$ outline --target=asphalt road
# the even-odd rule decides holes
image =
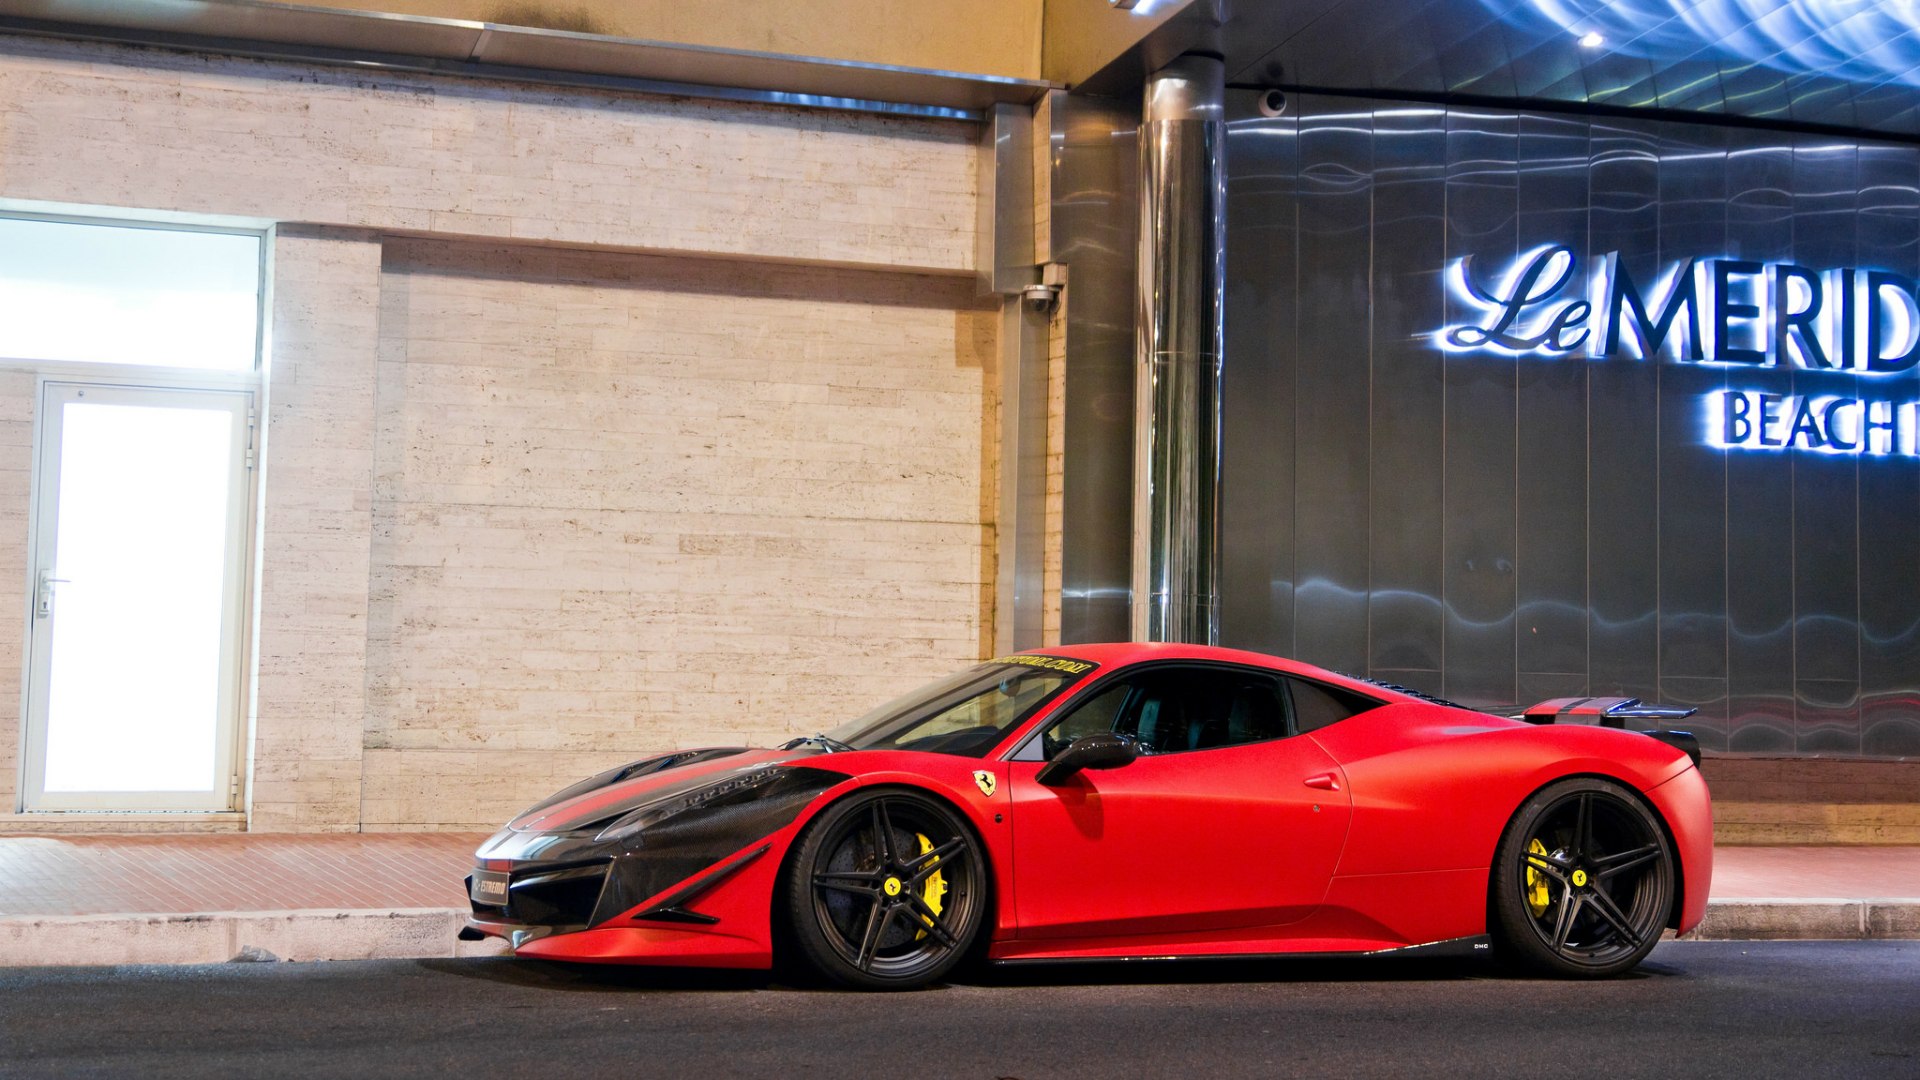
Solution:
[[[1585,984],[1511,978],[1479,962],[1427,960],[1075,967],[1001,971],[919,993],[878,995],[791,988],[762,978],[567,967],[507,959],[0,970],[0,1077],[432,1076],[454,1080],[543,1077],[823,1076],[908,1080],[1144,1076],[1456,1077],[1920,1077],[1920,941],[1903,942],[1664,943],[1632,978]]]

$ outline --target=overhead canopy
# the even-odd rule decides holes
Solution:
[[[478,21],[356,11],[253,0],[0,0],[0,31],[167,46],[224,53],[381,68],[775,102],[783,104],[977,120],[997,102],[1030,103],[1049,88],[1047,83],[1031,80],[634,39]]]
[[[1303,0],[1225,5],[1220,0],[1198,0],[1082,85],[1093,92],[1130,93],[1151,69],[1182,52],[1198,49],[1224,55],[1230,83],[1386,94],[1441,95],[1718,115],[1765,122],[1920,137],[1920,4],[1882,0]],[[1212,16],[1221,6],[1231,8],[1223,22]]]

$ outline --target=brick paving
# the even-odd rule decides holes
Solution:
[[[0,836],[0,915],[158,914],[303,909],[447,908],[465,905],[461,883],[485,834],[466,833],[195,836]]]
[[[159,914],[306,909],[372,910],[464,907],[461,883],[484,833],[408,834],[238,835],[0,836],[0,916]],[[1920,898],[1920,846],[1895,847],[1724,847],[1717,851],[1713,896],[1720,898]]]

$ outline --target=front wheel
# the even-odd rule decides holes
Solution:
[[[1621,784],[1595,778],[1575,778],[1551,784],[1530,798],[1516,814],[1499,844],[1492,876],[1494,937],[1501,954],[1536,972],[1578,979],[1619,975],[1639,964],[1658,942],[1672,908],[1676,881],[1672,848],[1654,814]]]
[[[909,989],[924,986],[947,973],[970,952],[985,912],[985,870],[980,846],[956,812],[927,797],[895,788],[855,794],[826,809],[798,842],[786,881],[789,922],[799,952],[823,977],[862,989]]]

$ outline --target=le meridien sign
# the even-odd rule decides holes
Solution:
[[[1602,256],[1585,276],[1571,248],[1547,245],[1525,253],[1495,276],[1483,278],[1469,257],[1448,266],[1448,290],[1479,317],[1435,332],[1436,344],[1451,352],[1487,351],[1519,356],[1649,360],[1720,366],[1729,370],[1729,389],[1704,395],[1702,411],[1710,444],[1726,448],[1920,458],[1920,400],[1874,386],[1920,365],[1920,281],[1880,269],[1828,269],[1720,258],[1697,258],[1673,264],[1651,281],[1636,281],[1614,253]],[[1821,371],[1856,377],[1845,393],[1799,393],[1742,387],[1732,373],[1767,369]]]

